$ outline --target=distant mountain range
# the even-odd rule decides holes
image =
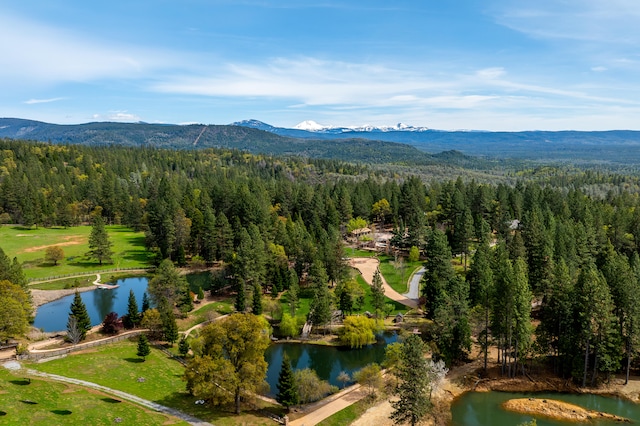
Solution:
[[[348,139],[323,140],[316,138],[298,138],[278,134],[274,131],[265,131],[256,127],[232,125],[207,125],[199,124],[185,125],[99,122],[75,125],[60,125],[15,118],[0,118],[0,137],[56,143],[62,143],[98,146],[136,146],[177,149],[225,148],[242,150],[257,154],[282,155],[292,155],[317,158],[373,163],[433,164],[445,162],[451,164],[457,161],[465,162],[470,159],[459,153],[449,153],[441,159],[439,155],[432,155],[407,144],[364,139]]]
[[[72,144],[138,146],[178,149],[194,149],[210,147],[230,148],[273,155],[293,155],[374,163],[399,162],[407,164],[421,164],[442,163],[467,164],[474,161],[472,157],[483,157],[487,159],[515,159],[541,161],[556,161],[578,163],[640,165],[640,132],[624,130],[590,132],[570,131],[550,132],[546,131],[502,132],[470,131],[442,131],[400,124],[388,127],[323,127],[312,121],[303,122],[295,128],[275,127],[257,120],[247,120],[225,125],[209,125],[197,124],[187,125],[101,122],[73,125],[60,125],[15,118],[0,118],[0,137]]]
[[[275,127],[257,120],[246,120],[231,124],[238,126],[258,129],[280,135],[298,138],[329,139],[358,138],[403,143],[413,146],[424,152],[438,152],[455,150],[467,155],[496,159],[511,158],[545,161],[636,164],[640,163],[640,131],[621,130],[603,131],[532,131],[510,132],[470,131],[445,131],[405,125],[401,123],[391,127],[323,127],[312,121],[305,121],[293,128]]]

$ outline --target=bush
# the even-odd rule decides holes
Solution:
[[[103,321],[102,328],[102,332],[109,334],[117,334],[122,327],[122,321],[118,319],[118,314],[115,312],[111,312],[106,315]]]
[[[300,403],[307,403],[316,401],[321,399],[327,395],[337,392],[338,388],[329,384],[327,381],[322,381],[314,370],[308,369],[299,370],[295,372],[295,380],[298,392]]]

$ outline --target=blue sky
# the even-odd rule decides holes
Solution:
[[[278,126],[291,127],[304,120],[339,126],[408,124],[440,129],[525,130],[583,130],[640,129],[640,3],[636,0],[453,0],[336,1],[328,0],[216,0],[83,2],[72,0],[24,0],[0,4],[0,115],[67,124],[94,121],[131,121],[222,124],[253,118]]]

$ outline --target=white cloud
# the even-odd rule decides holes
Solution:
[[[41,99],[30,99],[22,103],[29,105],[47,103],[55,102],[60,101],[65,99],[67,98],[61,97],[55,97],[57,98]]]
[[[536,38],[553,39],[563,39],[602,44],[621,44],[633,46],[640,40],[640,34],[637,30],[637,23],[640,16],[640,3],[635,0],[565,0],[561,2],[554,0],[539,0],[533,5],[514,0],[495,0],[493,12],[498,22],[503,25]]]
[[[126,111],[110,111],[105,114],[93,114],[92,119],[96,121],[109,121],[134,122],[141,121],[141,119],[138,115],[130,113]]]
[[[602,72],[607,71],[607,67],[601,66],[596,66],[591,68],[591,71],[596,72]]]
[[[0,40],[0,77],[6,85],[13,81],[32,84],[65,82],[72,81],[86,81],[110,77],[126,78],[142,76],[144,72],[163,66],[170,66],[175,60],[158,51],[123,45],[115,46],[102,41],[94,40],[85,34],[76,33],[48,26],[3,13],[0,17],[0,27],[4,33]]]

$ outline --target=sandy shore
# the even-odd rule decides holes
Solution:
[[[92,291],[98,288],[96,286],[92,286],[88,287],[80,287],[76,289],[45,290],[31,289],[31,293],[33,305],[34,309],[47,303],[64,297],[68,295],[74,294],[76,290],[79,292]]]
[[[618,422],[630,422],[628,419],[608,413],[591,410],[572,404],[561,401],[548,399],[528,398],[520,398],[506,401],[501,405],[504,409],[524,414],[529,414],[547,417],[552,419],[576,423],[580,423],[587,422],[593,419],[605,419]]]

